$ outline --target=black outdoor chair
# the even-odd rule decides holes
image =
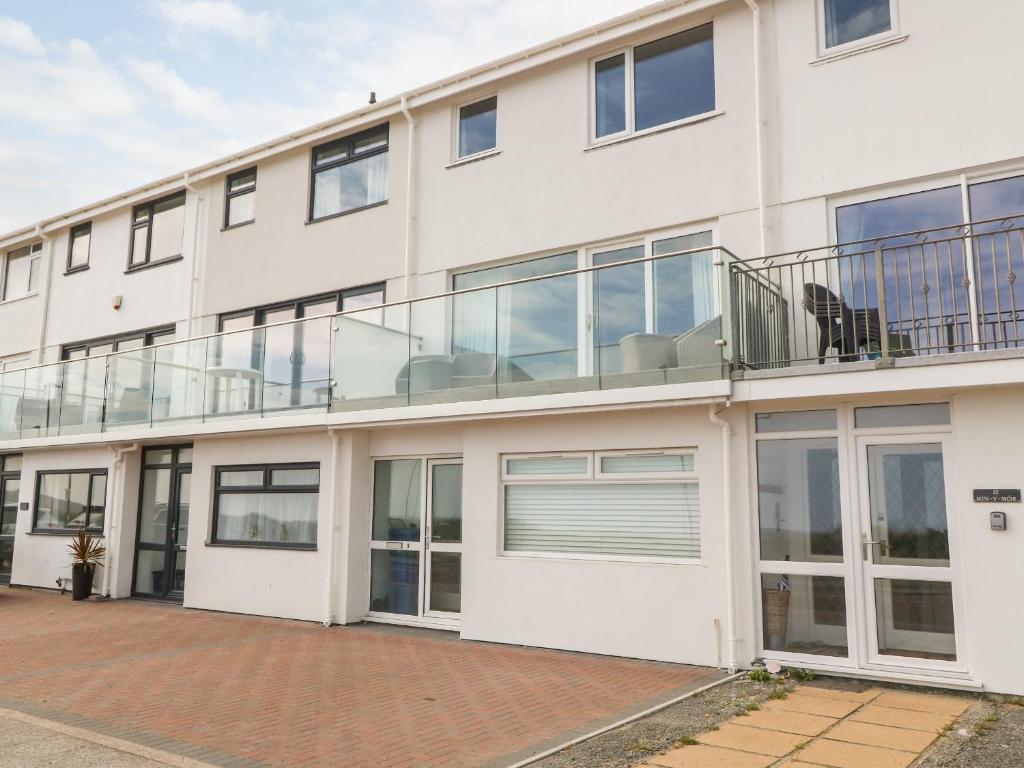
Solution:
[[[836,349],[842,362],[856,360],[862,348],[870,351],[873,345],[880,349],[881,337],[878,309],[872,308],[853,310],[827,288],[815,283],[807,283],[804,287],[804,306],[817,322],[819,331],[818,357],[820,364],[824,364],[826,350],[830,348]]]

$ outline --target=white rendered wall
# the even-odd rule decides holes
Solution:
[[[316,621],[322,618],[327,567],[326,537],[329,526],[329,508],[326,490],[330,469],[330,441],[325,431],[247,438],[200,440],[194,444],[188,552],[184,605],[188,607]],[[208,545],[212,535],[213,475],[215,466],[294,462],[320,462],[321,490],[319,496],[318,545],[316,550],[296,550]]]

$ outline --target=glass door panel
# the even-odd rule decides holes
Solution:
[[[861,497],[867,519],[862,521],[861,548],[868,626],[868,663],[888,666],[947,667],[958,661],[953,582],[949,547],[947,452],[946,437],[932,439],[908,438],[861,438],[859,452],[864,461]]]
[[[171,564],[169,570],[168,593],[181,597],[184,591],[187,554],[187,538],[191,473],[190,469],[181,469],[176,472],[177,484],[173,517],[169,540]]]
[[[5,583],[10,581],[13,563],[13,555],[16,521],[20,488],[20,475],[0,476],[0,583]]]
[[[413,616],[420,615],[419,594],[423,520],[423,482],[422,461],[417,459],[376,460],[374,467],[371,556],[370,612]]]
[[[426,533],[426,545],[427,567],[425,593],[426,612],[430,615],[450,615],[461,611],[462,489],[462,462],[433,460],[428,463],[430,468],[428,523]]]

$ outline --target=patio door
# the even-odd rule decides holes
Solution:
[[[382,620],[456,627],[461,607],[462,501],[462,463],[460,459],[403,458],[375,460],[374,466],[369,615]]]
[[[895,437],[858,437],[860,529],[858,557],[863,588],[866,638],[863,661],[866,666],[947,670],[963,669],[963,654],[958,652],[954,599],[954,572],[950,555],[949,514],[953,507],[949,498],[949,435],[914,434]]]
[[[16,455],[0,456],[0,583],[9,583],[12,571],[16,521],[19,505],[21,457]]]
[[[190,446],[161,448],[144,449],[143,458],[135,564],[132,594],[136,596],[170,600],[179,602],[183,600],[187,559],[187,541],[189,514],[192,450]]]

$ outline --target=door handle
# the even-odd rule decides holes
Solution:
[[[889,544],[888,540],[869,540],[866,534],[862,534],[862,557],[865,561],[869,560],[869,546],[879,546],[879,555],[882,557],[888,556]]]

